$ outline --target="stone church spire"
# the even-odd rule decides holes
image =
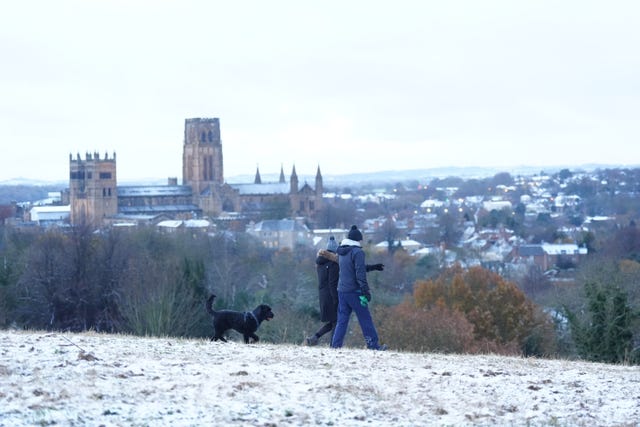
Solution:
[[[259,168],[257,165],[255,178],[254,180],[254,184],[260,184],[262,183],[260,174],[259,169]]]
[[[315,181],[315,188],[316,194],[322,195],[323,191],[323,182],[322,175],[320,170],[320,166],[318,165]]]
[[[293,194],[297,194],[299,188],[298,185],[298,177],[296,171],[295,166],[294,164],[292,171],[290,181],[290,193]]]

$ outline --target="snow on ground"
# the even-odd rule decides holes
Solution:
[[[284,345],[227,343],[170,338],[145,338],[119,335],[0,331],[0,426],[62,425],[69,426],[164,426],[240,425],[247,426],[315,425],[355,426],[374,425],[414,426],[419,425],[637,426],[640,421],[640,367],[514,357],[423,354]]]

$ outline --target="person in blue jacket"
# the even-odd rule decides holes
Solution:
[[[360,242],[364,239],[361,232],[354,224],[349,231],[347,239],[343,240],[337,250],[339,269],[338,292],[338,311],[337,322],[332,341],[331,348],[342,348],[351,313],[355,312],[364,337],[367,348],[375,350],[386,350],[386,346],[380,346],[379,338],[369,310],[368,305],[371,300],[371,294],[366,275],[365,255]]]
[[[333,333],[337,321],[338,303],[338,292],[339,270],[337,250],[338,244],[334,236],[330,236],[326,249],[320,249],[317,254],[316,262],[316,266],[318,281],[319,297],[320,319],[324,323],[320,329],[314,334],[305,339],[306,344],[310,346],[314,346],[318,344],[321,337],[330,332]],[[374,264],[372,265],[366,265],[366,271],[383,271],[384,264]],[[331,344],[331,338],[329,338],[329,344]]]

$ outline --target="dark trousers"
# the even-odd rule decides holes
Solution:
[[[352,312],[355,312],[367,346],[370,349],[378,349],[380,348],[378,335],[368,308],[361,305],[359,298],[360,294],[353,292],[338,292],[339,301],[338,308],[338,318],[331,345],[334,348],[339,348],[343,346],[344,339],[348,326],[350,318]]]
[[[319,338],[333,330],[335,325],[331,322],[328,322],[322,326],[315,334],[316,337]]]

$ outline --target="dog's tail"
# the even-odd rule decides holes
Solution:
[[[216,298],[216,295],[213,294],[207,299],[206,304],[206,310],[212,317],[215,313],[212,307],[214,299]]]

